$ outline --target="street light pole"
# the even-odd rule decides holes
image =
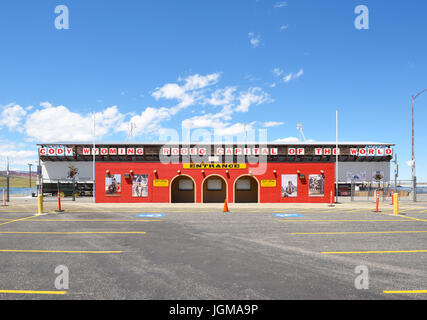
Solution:
[[[339,152],[338,133],[338,110],[336,110],[336,159],[335,168],[336,166],[335,175],[336,192],[335,197],[335,202],[338,203],[339,187],[339,167],[338,169],[339,163]]]
[[[31,190],[31,172],[32,174],[31,170],[32,164],[28,164],[29,168],[29,187]]]
[[[414,132],[415,134],[414,110],[415,100],[418,96],[427,91],[427,89],[426,89],[413,96],[412,97],[412,164],[412,183],[413,197],[413,201],[416,202],[417,201],[416,194],[416,185],[415,166],[415,143]]]
[[[7,156],[7,168],[6,185],[6,196],[7,202],[10,202],[10,176],[9,163],[9,159]]]

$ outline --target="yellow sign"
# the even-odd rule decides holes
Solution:
[[[277,181],[275,180],[261,180],[261,187],[276,187],[277,183]]]
[[[156,187],[168,187],[169,185],[169,180],[165,179],[155,179],[157,180],[153,180],[153,186]]]
[[[192,164],[183,164],[183,168],[186,169],[246,169],[246,164],[234,164],[230,163],[214,164],[207,164],[201,163],[203,164],[194,163],[190,163]]]

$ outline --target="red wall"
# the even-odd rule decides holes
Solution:
[[[178,175],[177,171],[180,170],[182,175],[187,175],[192,177],[195,182],[196,196],[196,203],[202,203],[202,184],[205,178],[211,175],[219,175],[223,177],[228,185],[228,203],[234,203],[234,182],[240,176],[249,174],[250,169],[258,181],[260,192],[260,203],[326,203],[330,201],[330,191],[334,192],[335,167],[334,163],[269,163],[264,173],[258,175],[256,167],[249,164],[247,169],[228,170],[230,174],[226,174],[226,170],[205,170],[205,174],[200,170],[183,169],[182,164],[143,163],[131,162],[122,162],[118,163],[108,162],[98,162],[95,167],[96,181],[96,203],[112,203],[116,202],[125,203],[147,202],[160,203],[170,203],[170,191],[171,181]],[[297,174],[297,170],[306,176],[305,180],[298,180],[298,197],[294,198],[281,198],[281,178],[282,174]],[[130,172],[131,169],[134,174],[147,174],[149,177],[149,189],[147,198],[140,198],[132,197],[132,179],[125,180],[124,174]],[[320,174],[321,170],[324,170],[325,180],[325,192],[324,197],[309,197],[308,193],[308,176],[311,174]],[[112,174],[120,174],[122,186],[121,195],[117,197],[106,196],[105,191],[105,178],[107,169]],[[153,179],[165,179],[169,180],[169,187],[153,187]],[[272,188],[268,187],[261,187],[261,180],[273,180],[277,180],[276,187]],[[156,174],[152,171],[157,170]]]

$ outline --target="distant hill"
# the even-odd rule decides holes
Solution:
[[[16,171],[10,170],[9,173],[10,177],[29,177],[29,172],[21,171]],[[7,175],[7,171],[5,169],[4,171],[0,171],[0,176],[5,176]],[[32,171],[31,176],[36,178],[37,177],[37,173]]]
[[[9,183],[10,187],[21,187],[28,188],[29,186],[29,172],[14,171],[10,171],[9,179]],[[5,171],[0,171],[0,188],[2,188],[6,187],[7,181],[7,172]],[[32,172],[31,177],[31,186],[33,189],[36,185],[37,181],[37,174]]]

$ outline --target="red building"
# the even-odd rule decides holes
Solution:
[[[46,186],[55,181],[53,172],[60,174],[59,164],[71,163],[81,171],[93,171],[95,175],[95,195],[97,203],[136,203],[141,202],[164,203],[221,203],[227,199],[229,203],[327,203],[335,193],[335,176],[337,155],[339,165],[347,163],[361,167],[388,165],[394,154],[390,144],[364,144],[340,143],[338,150],[334,144],[301,144],[293,145],[272,143],[264,146],[256,145],[199,145],[195,146],[148,144],[101,144],[94,146],[81,144],[77,145],[39,145],[40,157],[44,167],[45,182]],[[372,169],[368,175],[371,176],[373,171],[384,175],[389,173]]]

